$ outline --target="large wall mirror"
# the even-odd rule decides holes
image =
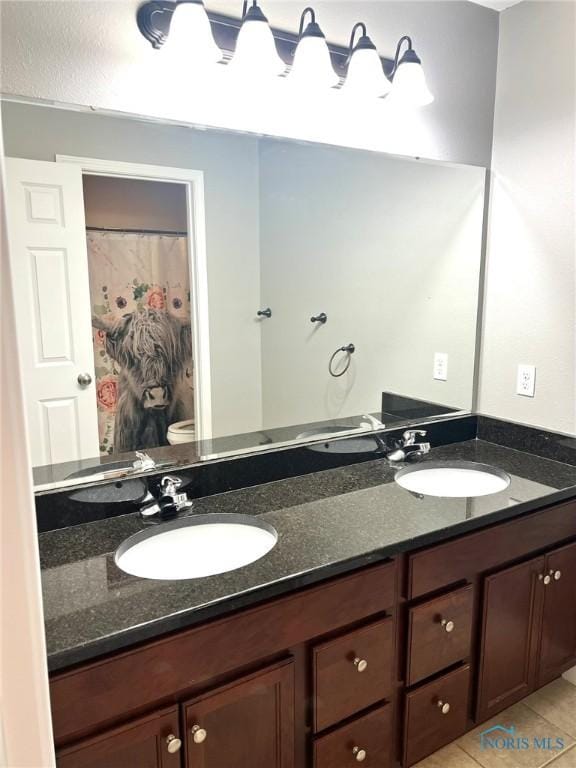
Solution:
[[[484,206],[485,170],[356,150],[4,101],[2,119],[7,162],[8,228],[31,449],[38,487],[88,478],[95,468],[134,461],[138,450],[167,466],[280,444],[403,424],[415,419],[440,418],[473,408],[474,379]]]

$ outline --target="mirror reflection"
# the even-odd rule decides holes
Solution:
[[[483,168],[449,165],[337,147],[147,122],[131,118],[4,102],[2,115],[8,179],[8,222],[32,454],[38,484],[84,478],[103,462],[109,472],[148,468],[148,457],[163,465],[348,433],[365,432],[472,409],[485,175]],[[346,449],[374,450],[374,439],[356,438]],[[315,450],[337,450],[338,443],[318,444]]]

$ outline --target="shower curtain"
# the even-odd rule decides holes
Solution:
[[[164,311],[189,322],[191,318],[189,268],[186,236],[163,234],[125,233],[106,231],[88,231],[87,236],[89,274],[92,314],[109,319],[117,319],[135,310],[149,308]],[[100,451],[103,455],[113,453],[114,422],[118,392],[118,365],[105,351],[105,331],[93,329]],[[194,419],[193,364],[192,359],[185,367],[185,388],[190,392],[188,413],[183,414],[188,419]]]

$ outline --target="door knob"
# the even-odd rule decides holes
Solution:
[[[92,378],[90,374],[88,373],[82,373],[78,375],[77,380],[79,385],[83,386],[87,386],[91,384],[92,382]]]
[[[191,727],[191,732],[193,737],[193,741],[197,744],[201,744],[206,740],[207,736],[207,731],[201,727],[197,724]]]
[[[175,734],[171,734],[167,736],[166,740],[168,752],[171,754],[177,753],[180,749],[182,744],[181,740],[174,735]]]
[[[443,715],[449,714],[450,710],[450,704],[446,702],[439,700],[437,703],[437,705]]]
[[[363,762],[366,758],[367,754],[366,750],[362,749],[357,746],[355,746],[352,751],[356,761],[361,762]]]
[[[356,657],[353,662],[356,667],[358,672],[364,672],[368,666],[368,662],[364,659],[359,659],[361,658]]]

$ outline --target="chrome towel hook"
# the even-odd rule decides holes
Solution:
[[[330,359],[328,368],[330,375],[336,378],[340,377],[346,373],[350,366],[351,362],[351,356],[355,351],[355,345],[351,343],[337,349],[332,355]],[[348,353],[348,358],[346,363],[343,369],[339,373],[335,373],[332,368],[333,362],[335,358],[340,352]]]

